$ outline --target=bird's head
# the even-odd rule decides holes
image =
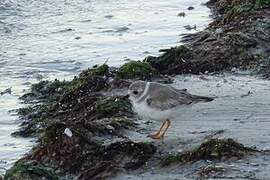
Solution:
[[[145,89],[147,83],[144,81],[136,81],[132,83],[129,87],[128,94],[131,101],[137,101],[140,96],[141,98],[141,96],[143,93]]]

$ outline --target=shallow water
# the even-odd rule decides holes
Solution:
[[[125,59],[141,59],[148,55],[157,55],[159,49],[177,45],[181,38],[179,35],[187,32],[192,33],[203,29],[210,22],[209,13],[209,9],[201,5],[207,0],[196,0],[192,1],[186,0],[136,0],[132,1],[124,0],[12,0],[0,0],[0,93],[11,87],[11,94],[0,95],[0,174],[7,168],[17,159],[30,149],[32,144],[31,140],[11,137],[10,133],[16,129],[18,124],[18,117],[14,114],[8,112],[21,106],[18,97],[23,94],[24,90],[29,88],[30,84],[42,79],[51,79],[55,78],[64,79],[70,79],[80,71],[95,64],[100,64],[104,62],[108,59],[108,64],[118,66],[123,63]],[[183,27],[187,25],[197,25],[197,30],[188,31]],[[178,17],[177,14],[181,12],[185,12],[187,17]],[[194,6],[195,10],[189,11],[187,10],[188,6]]]
[[[18,103],[19,103],[17,97],[7,94],[9,95],[6,95],[0,96],[0,150],[0,174],[4,173],[6,169],[7,168],[21,156],[31,148],[33,144],[29,138],[28,139],[24,138],[15,138],[10,136],[10,133],[15,131],[18,125],[17,116],[8,111],[15,108],[19,106]]]

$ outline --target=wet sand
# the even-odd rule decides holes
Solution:
[[[172,86],[180,89],[186,88],[190,93],[215,97],[214,101],[206,103],[199,103],[194,105],[182,116],[172,121],[172,125],[163,141],[154,141],[146,137],[147,134],[158,129],[161,123],[152,122],[149,126],[144,124],[147,120],[140,120],[142,127],[153,129],[152,131],[146,131],[145,134],[134,134],[132,140],[137,141],[141,140],[153,142],[161,149],[163,149],[163,156],[165,152],[172,153],[182,152],[190,149],[209,138],[232,138],[247,146],[256,148],[262,150],[269,150],[270,146],[270,135],[269,130],[270,122],[269,118],[270,96],[269,97],[270,82],[253,76],[247,75],[250,72],[239,72],[237,73],[227,73],[219,75],[177,76]],[[267,179],[270,175],[270,161],[268,155],[260,155],[247,156],[243,159],[235,161],[214,162],[208,161],[201,161],[181,166],[176,165],[168,168],[159,168],[153,165],[148,165],[149,169],[143,170],[130,175],[119,176],[114,179],[147,179],[151,178],[158,179],[193,179],[198,177],[198,169],[208,165],[212,165],[224,168],[227,171],[216,177],[222,179]]]

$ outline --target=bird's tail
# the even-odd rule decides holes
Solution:
[[[193,95],[193,97],[192,97],[194,101],[200,101],[205,102],[209,102],[214,100],[214,98],[212,97],[201,96]]]

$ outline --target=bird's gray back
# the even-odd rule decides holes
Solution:
[[[207,102],[205,101],[210,101],[213,99],[206,97],[193,95],[189,93],[184,89],[180,90],[168,85],[159,84],[159,83],[150,82],[149,89],[149,90],[145,96],[147,104],[151,107],[162,110],[165,110],[176,107],[176,106],[187,105],[198,102],[202,101]]]
[[[192,96],[184,90],[178,90],[168,85],[166,85],[155,83],[150,83],[149,90],[147,94],[147,98],[146,101],[149,106],[157,109],[164,110],[168,109],[181,105],[187,105],[192,103]]]

